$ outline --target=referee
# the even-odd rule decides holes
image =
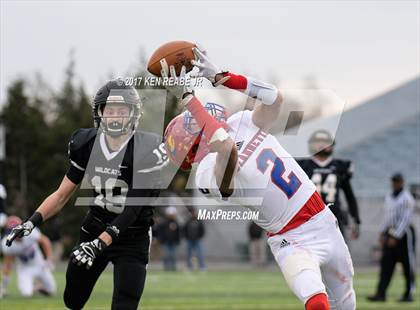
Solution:
[[[412,302],[415,285],[415,238],[414,229],[411,223],[415,202],[410,192],[404,189],[404,180],[402,174],[398,173],[393,175],[391,179],[392,187],[392,192],[387,195],[385,199],[385,217],[381,232],[380,241],[382,248],[382,256],[380,264],[380,278],[376,294],[368,297],[369,301],[385,301],[386,297],[386,291],[390,282],[397,262],[402,262],[406,285],[404,293],[399,302]]]

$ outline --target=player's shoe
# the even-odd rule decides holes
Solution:
[[[400,302],[413,302],[414,300],[412,296],[413,295],[409,295],[407,296],[403,296],[397,301]]]
[[[385,296],[377,295],[370,295],[372,296],[368,296],[367,299],[368,301],[377,302],[385,302],[386,300]]]

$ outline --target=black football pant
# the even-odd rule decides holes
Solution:
[[[388,247],[386,240],[383,247],[383,251],[380,266],[380,278],[376,295],[386,297],[386,291],[389,285],[393,275],[395,267],[397,262],[401,262],[403,267],[403,272],[405,279],[405,291],[403,297],[412,296],[415,286],[415,235],[414,228],[410,227],[405,235],[397,243],[396,247]]]
[[[143,292],[146,275],[146,266],[148,262],[148,253],[150,240],[147,228],[139,230],[135,229],[124,233],[117,242],[113,243],[100,254],[94,261],[92,267],[88,270],[83,266],[78,266],[70,260],[68,264],[66,275],[66,285],[64,293],[64,302],[67,308],[74,310],[82,309],[88,300],[97,281],[109,262],[113,263],[114,267],[113,274],[113,279],[114,288],[112,296],[112,310],[132,310],[137,309]],[[90,241],[96,238],[102,230],[91,223],[84,223],[81,230],[80,238],[80,242]]]

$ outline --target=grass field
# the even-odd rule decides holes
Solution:
[[[148,275],[147,282],[141,305],[143,310],[168,310],[172,309],[181,310],[226,310],[230,309],[241,310],[303,309],[303,307],[290,292],[279,272],[269,271],[212,272],[198,273],[173,272],[173,273],[151,270]],[[396,302],[403,289],[403,277],[399,274],[395,275],[389,291],[388,301],[384,303],[369,303],[365,301],[365,297],[373,292],[377,279],[376,274],[370,273],[358,273],[355,278],[355,287],[358,299],[358,309],[420,309],[419,296],[416,296],[416,302],[409,304],[403,304]],[[62,300],[62,291],[64,287],[64,272],[60,271],[55,273],[59,288],[59,293],[54,298],[46,298],[38,296],[28,299],[21,298],[16,289],[16,283],[13,278],[8,298],[0,300],[0,310],[65,309]],[[101,277],[85,309],[110,309],[110,305],[112,286],[112,272],[106,272]]]

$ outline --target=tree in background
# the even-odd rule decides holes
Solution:
[[[57,188],[68,168],[67,145],[72,132],[81,127],[92,127],[92,121],[90,101],[82,85],[75,86],[75,62],[72,55],[65,72],[65,79],[60,91],[56,92],[37,90],[32,90],[30,81],[19,79],[11,83],[8,89],[6,101],[0,116],[6,130],[6,159],[4,165],[5,184],[9,192],[9,212],[24,217],[32,213],[42,200]],[[66,209],[60,214],[65,232],[72,236],[78,235],[74,229],[77,225],[84,210],[73,206]],[[42,85],[49,86],[43,83],[36,83],[37,86]],[[48,230],[48,221],[43,228]],[[68,202],[71,206],[74,201]],[[43,78],[39,76],[39,81]]]

